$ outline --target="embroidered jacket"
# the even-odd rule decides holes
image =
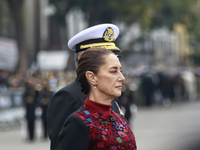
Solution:
[[[69,116],[64,125],[60,134],[60,149],[63,150],[120,150],[136,150],[136,144],[134,135],[128,124],[126,120],[120,115],[111,110],[111,105],[106,105],[102,104],[86,99],[84,107],[81,108],[73,114]]]

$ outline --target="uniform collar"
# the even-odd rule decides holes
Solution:
[[[89,99],[88,97],[85,101],[85,106],[91,109],[95,110],[95,111],[100,113],[103,114],[111,115],[111,108],[112,104],[108,105],[100,103],[90,100]]]
[[[74,80],[78,83],[79,83],[79,81],[78,77]]]

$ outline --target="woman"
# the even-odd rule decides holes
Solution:
[[[88,97],[85,101],[85,105],[77,111],[68,117],[64,124],[60,134],[60,150],[95,150],[104,149],[109,150],[113,149],[136,150],[135,138],[126,120],[120,115],[111,110],[111,102],[115,97],[119,97],[121,93],[122,82],[124,81],[124,77],[121,72],[122,68],[118,58],[114,53],[109,50],[102,48],[90,48],[82,54],[78,62],[77,75],[79,79],[83,93],[88,95]]]

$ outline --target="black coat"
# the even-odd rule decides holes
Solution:
[[[44,88],[40,91],[39,96],[40,94],[40,105],[42,109],[42,113],[41,118],[44,120],[48,119],[47,118],[47,112],[49,103],[52,93],[48,88]]]
[[[77,110],[82,106],[84,105],[84,102],[87,97],[87,96],[82,93],[80,85],[77,78],[76,80],[67,86],[63,88],[54,94],[50,101],[47,114],[48,133],[51,141],[51,150],[58,150],[59,148],[59,134],[64,123],[68,116]],[[119,114],[119,109],[115,102],[113,100],[112,104],[112,108],[115,112]]]
[[[26,112],[25,116],[28,121],[34,121],[36,117],[35,114],[35,109],[38,103],[37,99],[38,97],[38,91],[36,91],[34,87],[27,84],[25,88],[24,97],[24,104]]]

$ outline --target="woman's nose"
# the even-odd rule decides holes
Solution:
[[[123,82],[125,79],[125,78],[121,72],[120,71],[119,81]]]

